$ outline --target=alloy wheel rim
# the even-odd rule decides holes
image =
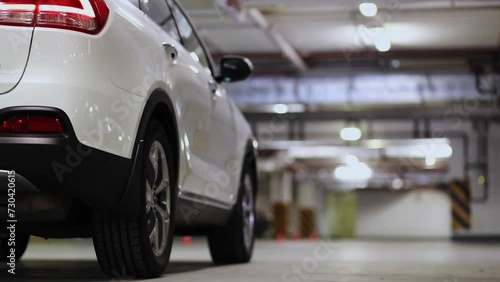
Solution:
[[[254,234],[255,218],[254,205],[253,188],[251,180],[250,175],[246,175],[243,182],[244,189],[243,194],[242,209],[243,207],[243,227],[244,243],[247,250],[250,250]]]
[[[153,252],[157,257],[161,256],[164,252],[167,246],[168,235],[170,226],[170,189],[168,165],[165,150],[159,141],[154,141],[150,149],[149,156],[149,173],[155,177],[146,177],[146,207],[147,229],[150,245]]]

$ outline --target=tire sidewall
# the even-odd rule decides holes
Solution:
[[[243,217],[243,201],[245,190],[245,184],[244,182],[246,177],[249,175],[252,187],[253,207],[253,211],[255,216],[256,205],[255,190],[255,185],[254,180],[251,174],[252,172],[248,163],[244,167],[241,176],[239,186],[238,202],[233,215],[232,224],[236,231],[239,242],[244,248],[242,248],[243,253],[240,254],[245,261],[249,260],[252,256],[255,242],[255,225],[253,231],[251,242],[249,249],[246,249],[244,241],[243,224],[244,226]]]
[[[166,132],[160,122],[156,120],[152,120],[149,125],[144,138],[144,150],[142,158],[142,169],[140,193],[140,199],[141,201],[139,217],[139,226],[143,255],[145,261],[150,273],[161,275],[165,269],[169,261],[173,242],[175,223],[175,207],[177,191],[176,187],[174,163],[171,149]],[[156,256],[151,248],[149,241],[149,237],[147,229],[146,204],[146,191],[147,167],[149,160],[149,153],[152,145],[155,141],[159,141],[163,147],[166,155],[169,175],[170,203],[170,223],[167,240],[167,245],[164,252],[161,256]]]

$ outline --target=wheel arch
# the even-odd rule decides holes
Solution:
[[[258,190],[258,154],[257,149],[255,145],[256,141],[254,138],[250,138],[247,142],[245,155],[244,158],[244,164],[249,164],[252,169],[252,178],[254,185],[254,195],[257,196]]]
[[[152,92],[147,101],[142,114],[137,132],[132,158],[133,160],[133,165],[130,178],[125,192],[120,203],[114,211],[114,215],[122,218],[129,219],[133,218],[139,213],[139,206],[137,198],[139,196],[137,187],[140,187],[140,183],[142,168],[142,162],[139,161],[143,153],[143,148],[144,138],[148,124],[151,119],[155,118],[162,124],[166,131],[173,151],[172,155],[174,159],[174,173],[176,181],[178,181],[179,168],[180,162],[180,144],[178,126],[173,102],[163,89],[157,89]],[[172,184],[177,186],[177,183]]]
[[[172,102],[166,92],[160,89],[153,92],[147,102],[146,107],[148,107],[147,103],[151,103],[151,112],[144,123],[141,118],[141,124],[146,126],[152,118],[156,118],[163,126],[167,133],[173,152],[173,156],[175,165],[174,167],[176,175],[179,173],[180,157],[180,143],[178,125],[174,107]],[[143,135],[146,132],[142,132]]]

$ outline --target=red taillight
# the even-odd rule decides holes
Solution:
[[[38,0],[38,6],[36,26],[39,27],[47,27],[69,29],[94,34],[98,33],[104,26],[109,14],[109,10],[103,0]]]
[[[36,9],[36,5],[35,0],[0,0],[0,25],[5,25],[28,26],[34,26],[34,22]]]
[[[62,125],[59,119],[54,117],[38,116],[22,116],[20,117],[12,117],[5,120],[0,124],[0,133],[62,133],[63,131]]]
[[[104,26],[107,20],[109,14],[109,10],[103,0],[0,0],[0,25],[7,25],[30,26],[56,28],[73,30],[93,34],[97,34]]]

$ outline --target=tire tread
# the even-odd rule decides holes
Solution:
[[[148,277],[148,272],[141,252],[138,228],[137,223],[125,220],[117,220],[103,219],[99,215],[94,224],[94,244],[97,257],[102,269],[106,275],[116,278],[137,277]]]
[[[134,219],[129,220],[116,218],[107,214],[96,212],[94,219],[94,247],[97,258],[104,273],[109,277],[119,279],[142,278],[156,278],[163,272],[166,265],[152,257],[152,252],[147,250],[146,244],[143,240],[146,236],[141,228],[144,228],[143,217],[145,215],[140,214]],[[166,138],[165,145],[168,149],[168,138],[161,124],[156,119],[152,119],[148,127],[145,140],[153,140],[153,136],[158,136],[158,132],[162,132],[159,138]],[[172,224],[169,236],[170,245],[163,258],[168,264],[173,236],[174,227]],[[172,197],[172,207],[175,207],[175,199]],[[171,211],[171,216],[175,219],[175,211]],[[169,160],[169,165],[172,165],[171,159],[171,155],[168,155]],[[170,175],[173,175],[173,171],[169,171]],[[170,192],[176,196],[175,191]]]

